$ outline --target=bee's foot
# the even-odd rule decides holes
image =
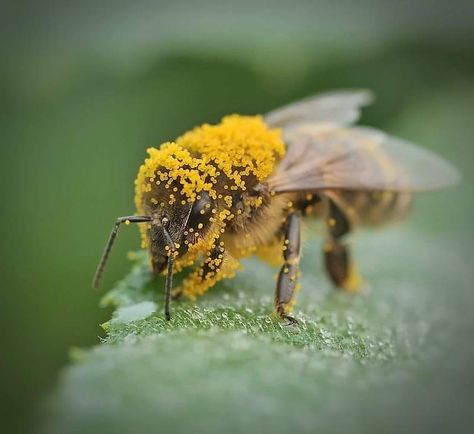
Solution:
[[[291,316],[286,314],[282,314],[281,317],[282,319],[287,321],[288,322],[283,325],[287,326],[290,326],[299,325],[299,323],[297,319]]]

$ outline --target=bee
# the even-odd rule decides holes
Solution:
[[[295,293],[298,288],[302,219],[321,218],[325,228],[323,256],[327,275],[336,287],[348,292],[356,292],[360,286],[360,279],[345,238],[358,227],[379,225],[405,216],[410,209],[413,193],[450,186],[459,181],[458,171],[442,158],[431,152],[372,128],[353,126],[360,114],[360,109],[372,101],[371,93],[364,90],[344,90],[320,94],[288,105],[261,116],[229,115],[216,125],[204,124],[157,148],[148,148],[148,157],[139,169],[135,184],[136,215],[120,217],[115,222],[95,274],[93,286],[97,287],[119,228],[124,223],[140,223],[142,247],[149,250],[154,275],[166,274],[164,312],[167,320],[171,319],[170,300],[181,296],[193,299],[203,294],[220,280],[233,277],[239,268],[241,259],[256,254],[280,266],[275,292],[274,307],[279,317],[292,323],[298,322],[291,315]],[[195,266],[177,289],[172,288],[173,273]]]

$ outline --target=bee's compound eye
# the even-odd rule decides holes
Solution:
[[[197,199],[194,203],[191,211],[190,218],[191,220],[195,220],[198,219],[204,215],[210,209],[211,205],[211,200],[207,192],[203,192],[201,193],[200,194],[200,199]]]
[[[200,193],[200,198],[195,201],[191,210],[188,222],[188,227],[200,231],[208,225],[211,214],[212,206],[212,201],[209,196],[206,192]]]

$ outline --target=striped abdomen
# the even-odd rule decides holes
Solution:
[[[354,225],[377,225],[396,221],[405,217],[411,208],[413,195],[403,192],[376,192],[356,191],[343,190],[328,192],[328,195],[342,212],[346,214]]]

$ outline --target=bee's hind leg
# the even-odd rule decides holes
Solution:
[[[327,209],[325,218],[325,222],[327,229],[327,239],[324,248],[324,259],[326,271],[331,281],[339,288],[348,293],[358,293],[362,284],[362,280],[351,258],[349,247],[342,239],[351,231],[351,223],[349,219],[337,205],[330,199],[326,197]]]
[[[301,247],[300,238],[300,226],[301,216],[299,212],[294,212],[289,215],[286,224],[283,252],[283,256],[284,262],[279,272],[275,296],[275,309],[281,318],[286,320],[291,324],[297,323],[296,319],[289,315],[293,306],[294,300],[294,294],[296,289],[299,270],[300,252]]]

